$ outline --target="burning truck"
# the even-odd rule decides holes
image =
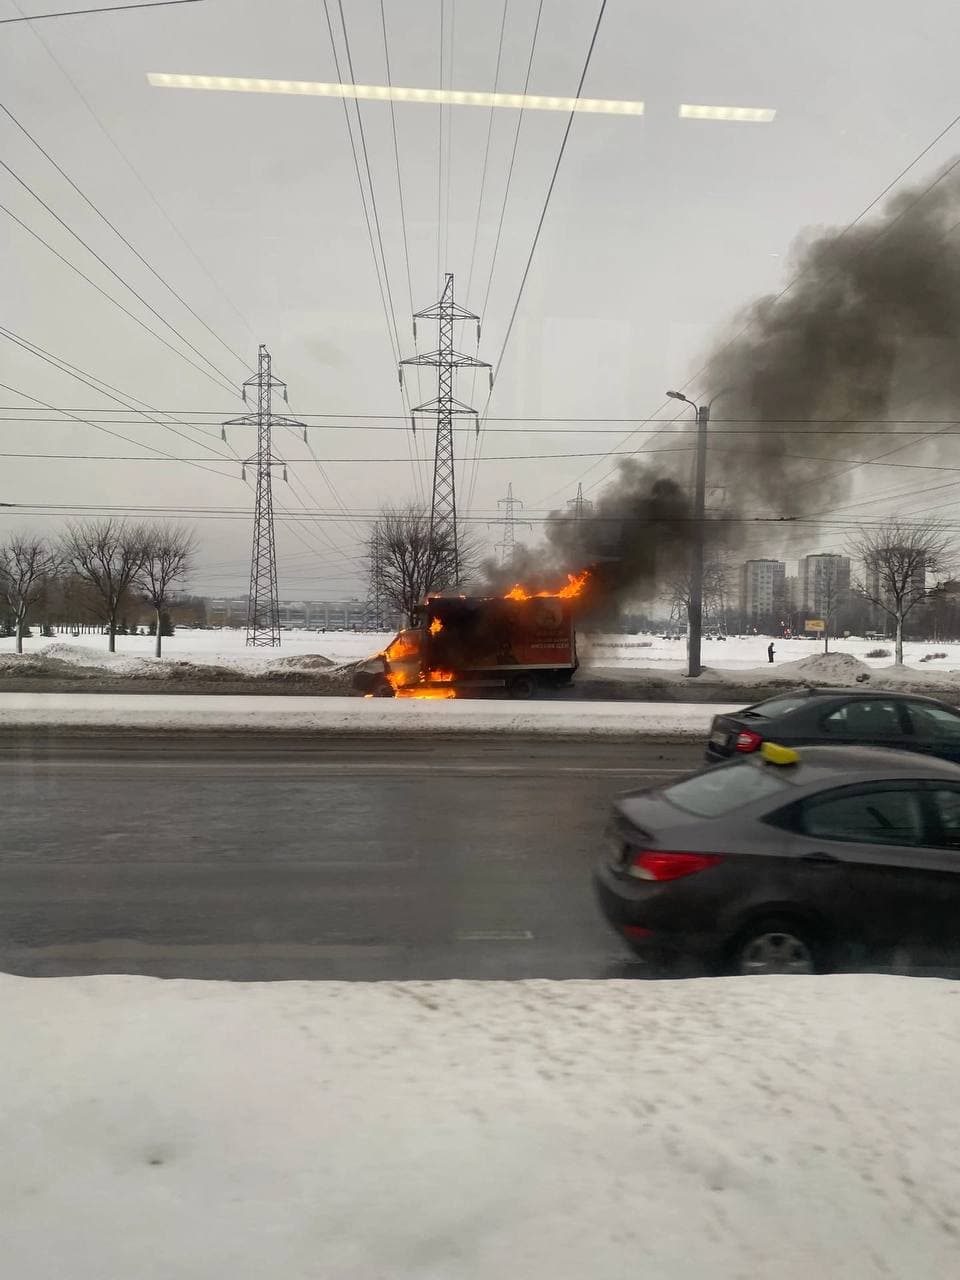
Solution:
[[[573,602],[586,583],[588,572],[569,576],[567,585],[555,592],[530,592],[518,585],[504,595],[431,594],[423,601],[410,628],[403,629],[382,652],[356,666],[353,687],[367,696],[422,698],[455,698],[461,693],[505,690],[513,698],[530,698],[541,688],[556,688],[570,682],[578,666]]]

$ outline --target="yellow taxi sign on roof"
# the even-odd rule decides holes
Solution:
[[[797,750],[771,742],[764,742],[761,747],[760,753],[763,759],[768,763],[781,766],[794,765],[800,762],[800,756]]]

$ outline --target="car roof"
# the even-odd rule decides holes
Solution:
[[[766,702],[771,702],[793,697],[807,699],[846,698],[851,699],[874,700],[880,697],[908,698],[912,701],[917,701],[957,710],[954,704],[933,697],[912,692],[872,687],[865,684],[851,688],[847,687],[814,687],[783,691],[752,705],[761,706]]]
[[[807,746],[798,750],[799,764],[786,766],[770,764],[757,755],[745,757],[754,767],[782,771],[786,779],[800,786],[816,786],[819,782],[828,780],[837,785],[874,781],[909,779],[942,779],[960,783],[960,766],[935,757],[919,755],[915,752],[879,747],[852,745]]]

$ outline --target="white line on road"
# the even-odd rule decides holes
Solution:
[[[513,941],[530,941],[534,939],[534,934],[527,930],[491,930],[485,931],[458,932],[455,936],[456,941],[465,942]]]

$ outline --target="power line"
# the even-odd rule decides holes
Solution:
[[[10,174],[49,214],[54,220],[76,240],[121,284],[149,311],[191,350],[223,379],[228,383],[228,376],[224,373],[155,308],[118,272],[98,253],[63,219],[52,208],[10,165],[0,158],[0,166]]]
[[[452,172],[452,138],[454,129],[455,115],[448,104],[446,111],[447,126],[446,135],[446,167],[445,204],[443,234],[442,269],[445,273],[449,265],[449,237]],[[447,88],[452,89],[455,82],[454,66],[455,54],[455,34],[456,0],[451,0],[450,14],[449,55],[447,62]]]
[[[437,271],[438,289],[442,287],[444,266],[441,255],[442,195],[444,105],[441,101],[438,105],[437,183]],[[445,29],[445,7],[444,0],[439,0],[439,84],[441,89],[445,88],[444,73]]]
[[[855,227],[862,221],[902,178],[922,160],[936,144],[960,122],[960,112],[923,147],[903,169],[841,230],[834,243],[838,243]],[[861,249],[862,253],[890,230],[936,186],[954,171],[960,158],[928,184],[918,196],[889,223],[878,231],[871,243]],[[749,320],[702,365],[700,369],[683,383],[680,390],[685,392],[692,384],[697,383],[718,357],[743,336],[749,326]],[[773,298],[770,305],[775,305],[812,269],[808,266],[798,271]],[[669,400],[664,400],[649,418],[644,419],[643,425],[648,425],[669,404]],[[611,469],[588,487],[593,490],[613,473]],[[619,443],[624,443],[642,430],[642,426],[638,426]]]
[[[480,312],[482,321],[485,317],[501,241],[506,210],[509,198],[517,154],[519,139],[525,113],[522,107],[518,114],[503,197],[501,204],[489,273]],[[539,0],[534,26],[522,93],[526,97],[529,86],[537,43],[544,0]]]
[[[84,418],[77,417],[76,422],[86,422],[95,429],[130,444],[137,445],[136,441],[128,437],[92,422],[88,422]],[[0,383],[0,387],[24,398],[49,408],[42,400],[7,384]],[[208,466],[197,463],[189,463],[203,470],[222,477],[231,478],[228,473],[218,471]],[[143,446],[163,455],[166,452],[150,444]],[[172,455],[164,455],[172,460],[181,461]]]
[[[182,457],[157,458],[140,455],[102,455],[18,452],[0,451],[0,456],[9,458],[137,462],[174,461],[183,462],[210,460]],[[348,464],[393,464],[406,462],[409,457],[376,455],[319,457],[311,451],[310,459],[287,459],[287,466],[314,465],[320,468],[327,465]],[[486,456],[479,461],[486,463],[501,462],[534,462],[611,456],[605,452],[574,452],[535,453]],[[875,465],[884,467],[950,473],[960,472],[960,466],[916,463],[891,463],[877,459],[868,459],[856,465]],[[848,462],[853,460],[825,457],[818,455],[785,454],[780,456],[787,459],[817,462]],[[693,445],[684,447],[668,447],[649,450],[651,456],[694,452]],[[328,478],[323,475],[334,500],[346,512],[341,500]],[[427,455],[417,455],[416,461],[429,464],[435,460]],[[885,497],[901,496],[895,492],[864,500],[872,502]],[[632,456],[632,451],[624,450],[620,456]]]
[[[125,410],[140,413],[139,426],[148,420],[194,445],[201,444],[217,457],[224,456],[216,448],[187,434],[151,415],[160,413],[144,402],[100,379],[88,372],[55,355],[29,340],[0,325],[0,335],[25,350],[32,355],[110,399],[116,400]],[[100,420],[82,410],[75,411],[83,418],[75,418],[74,412],[59,410],[75,420],[82,420],[96,427],[99,421],[105,421],[107,425],[124,425],[113,419]],[[138,403],[144,408],[139,411],[133,407]],[[198,429],[203,433],[204,427],[198,424]],[[45,402],[40,402],[47,408],[52,408]],[[125,440],[130,438],[121,436]]]
[[[38,21],[66,17],[129,11],[203,2],[203,0],[141,0],[137,3],[105,6],[93,8],[55,12],[0,19],[0,25]]]
[[[40,32],[30,26],[30,32],[70,86],[105,139],[129,171],[188,253],[252,338],[256,338],[250,323],[196,253],[168,212],[148,185],[140,172],[132,162],[103,123],[100,117],[69,71],[58,58]]]
[[[178,349],[94,281],[72,262],[4,205],[0,202],[0,210],[6,214],[30,235],[40,242],[62,262],[88,283],[99,293],[174,354],[219,386],[223,386],[219,379],[203,368]]]
[[[516,317],[545,220],[576,113],[571,109],[565,128],[529,253],[522,273],[519,287],[498,357],[494,363],[498,376],[502,371],[503,358],[512,333]],[[594,27],[575,94],[576,99],[580,97],[586,79],[608,0],[601,0]],[[476,462],[482,450],[483,442],[483,431],[482,427],[477,443],[468,506],[472,503],[478,471]],[[492,387],[487,399],[487,405],[493,393]]]
[[[876,431],[853,431],[846,428],[859,425],[885,426],[902,424],[926,427],[941,425],[957,427],[957,431],[942,434],[960,434],[960,418],[776,418],[764,419],[761,426],[755,418],[710,418],[711,436],[740,435],[849,435],[877,439]],[[572,415],[540,416],[489,415],[486,422],[617,424],[637,422],[638,418],[586,417]],[[298,411],[298,418],[327,418],[347,421],[409,423],[408,414],[392,414]],[[203,415],[219,421],[229,409],[176,408],[156,409],[157,413]],[[508,428],[488,427],[488,431],[516,434],[564,434],[564,428],[549,426],[541,429],[528,427]],[[59,412],[116,413],[121,411],[104,407],[72,406]],[[350,430],[408,430],[407,426],[356,425]],[[883,437],[899,435],[928,437],[932,433],[925,431],[883,431]],[[337,430],[338,422],[309,424],[309,430]],[[830,430],[797,432],[796,428],[811,425],[830,426]],[[714,431],[719,424],[750,424],[741,429]],[[576,426],[568,434],[607,434],[605,430],[590,431]],[[647,419],[669,425],[677,423],[675,418]],[[0,406],[0,412],[16,411],[23,406]],[[676,426],[675,434],[689,434],[687,426]],[[48,419],[29,419],[29,421],[52,421]],[[620,427],[613,425],[609,431],[617,431]]]
[[[507,206],[510,194],[520,135],[525,113],[522,107],[518,114],[504,191],[499,214],[491,261],[482,303],[480,308],[481,326],[485,321],[496,265],[498,258]],[[526,97],[529,88],[543,7],[543,0],[539,0],[528,59],[522,93]],[[474,470],[476,465],[472,460],[465,459],[461,480],[465,479],[466,471],[472,466]],[[476,374],[474,373],[471,383],[471,401],[476,396]],[[480,435],[475,437],[473,453],[475,458],[480,447]],[[476,352],[479,354],[479,337]],[[473,501],[471,491],[469,501]]]
[[[0,109],[57,171],[76,193],[119,238],[136,257],[208,332],[217,341],[242,365],[246,364],[242,357],[212,329],[182,296],[152,265],[117,227],[63,169],[4,103],[0,103]]]
[[[399,337],[393,300],[382,236],[382,230],[376,198],[359,100],[354,100],[358,128],[361,144],[379,250],[382,263],[385,287],[397,345],[397,353],[399,356]],[[337,0],[349,73],[353,82],[355,78],[350,43],[344,15],[342,0]]]
[[[477,207],[467,284],[466,298],[470,299],[472,291],[472,282],[481,221],[493,124],[496,108],[491,106],[489,115]],[[509,0],[504,0],[499,33],[493,88],[494,93],[498,92],[504,39]]]
[[[245,508],[151,507],[140,504],[115,505],[103,504],[24,503],[5,503],[2,510],[22,512],[40,512],[64,514],[83,514],[93,512],[123,514],[144,514],[177,517],[249,520],[249,510]],[[742,516],[722,514],[707,516],[707,524],[718,526],[780,526],[785,530],[805,526],[842,531],[870,527],[879,527],[886,523],[888,517],[827,519],[812,515],[780,516]],[[581,524],[634,524],[639,528],[655,525],[687,525],[694,522],[695,516],[681,516],[652,519],[648,516],[604,516],[595,514],[582,516]],[[322,521],[341,523],[344,517],[339,511],[308,510],[291,514],[286,518],[293,523]],[[532,523],[542,524],[573,523],[575,516],[559,516],[555,513],[538,517],[527,512]],[[350,518],[375,521],[381,517],[379,511],[349,511]],[[461,521],[481,525],[488,523],[488,516],[479,513],[463,516]],[[960,525],[944,524],[945,528],[952,530]]]
[[[396,333],[396,324],[392,309],[387,306],[387,296],[381,274],[381,267],[377,252],[360,166],[360,162],[354,138],[346,98],[341,101],[361,199],[361,203],[372,254],[391,348],[396,359],[398,355],[398,339]],[[343,79],[327,0],[323,0],[324,9],[336,71],[339,81]]]
[[[391,97],[390,104],[390,112],[395,163],[397,178],[397,188],[410,314],[414,312],[412,281],[406,220],[395,105]],[[392,88],[392,77],[384,0],[379,2],[387,84]],[[405,434],[418,504],[422,503],[424,487],[423,474],[419,463],[414,462],[413,451],[409,439]],[[418,399],[422,399],[422,388],[418,369]]]
[[[370,205],[369,209],[346,99],[342,99],[344,116],[355,169],[367,233],[374,264],[389,339],[395,362],[400,359],[400,341],[384,249],[380,222],[359,101],[355,101],[357,123],[370,193]],[[322,0],[337,77],[342,81],[343,77],[327,0]],[[349,73],[353,79],[352,57],[342,4],[342,0],[337,0],[340,16]],[[401,399],[405,409],[410,409],[401,387]],[[414,471],[414,485],[419,492],[419,475]],[[374,224],[376,228],[376,242],[374,238]],[[373,226],[370,217],[371,210],[373,214]],[[411,470],[415,469],[411,458]]]

